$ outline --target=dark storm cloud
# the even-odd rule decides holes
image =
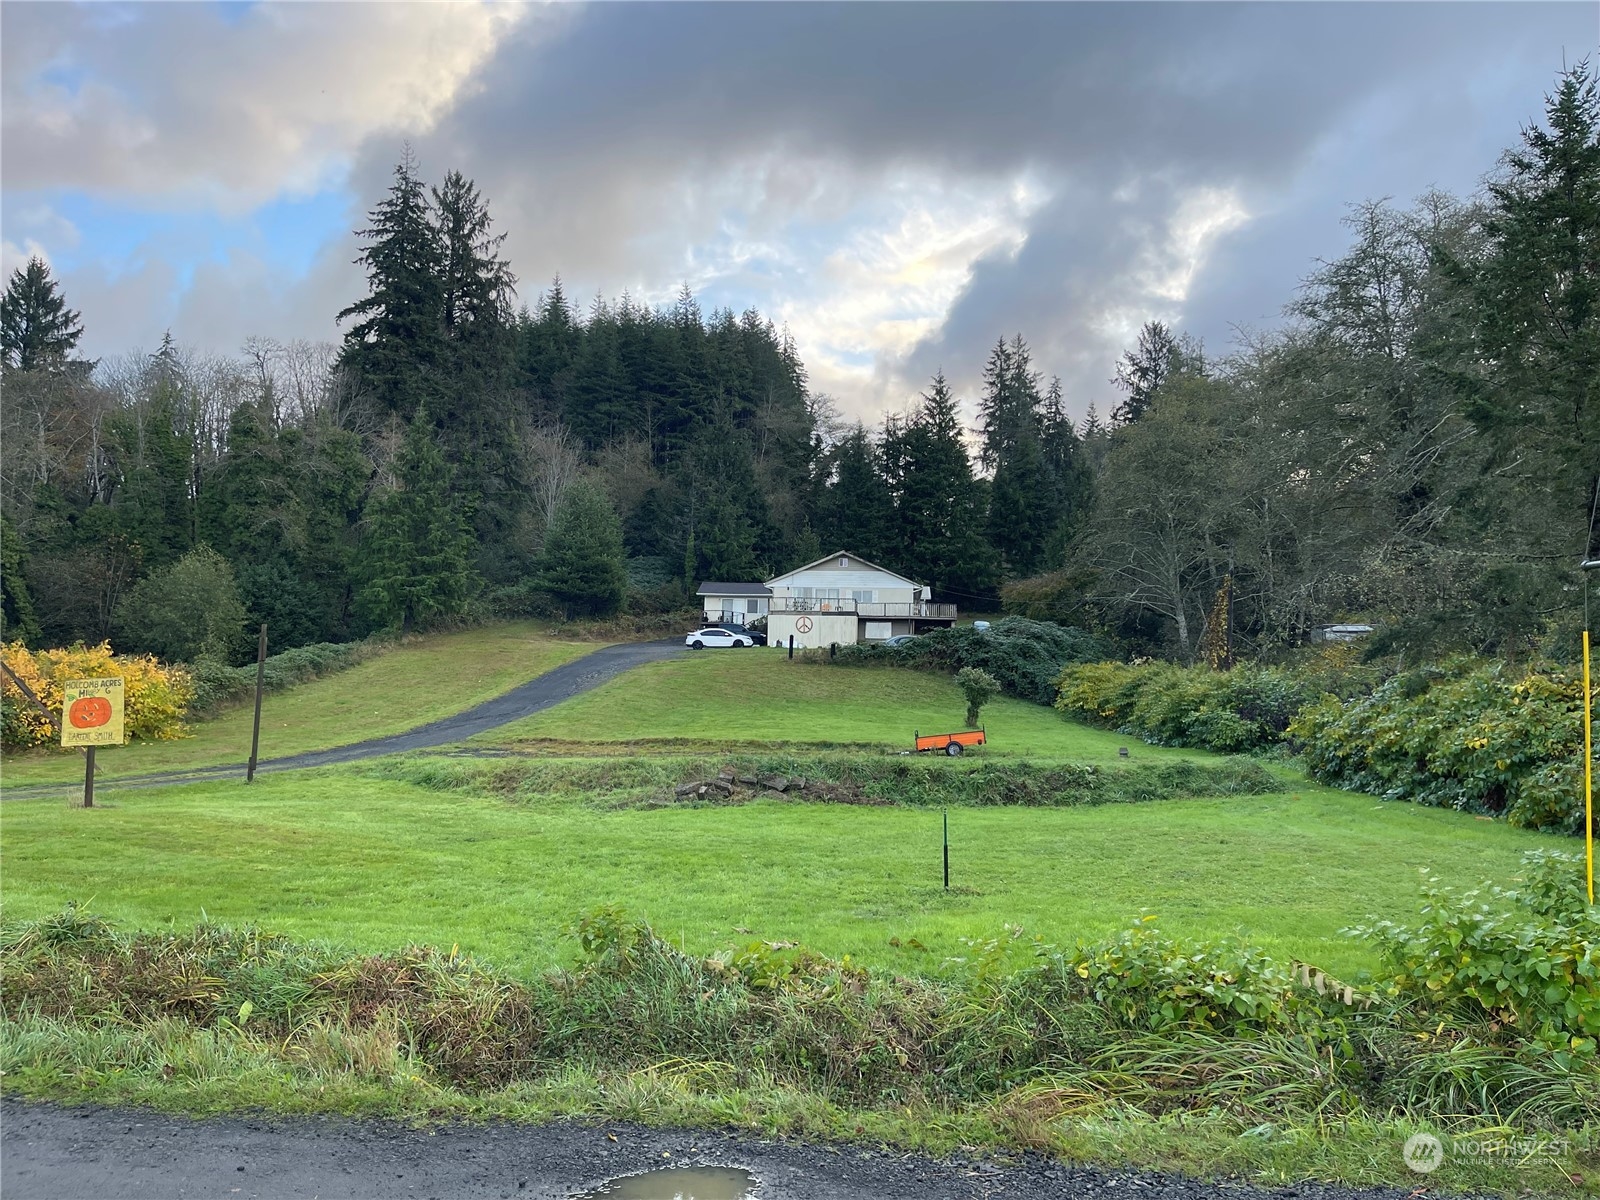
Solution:
[[[786,221],[831,220],[857,196],[908,170],[950,181],[1033,175],[1052,197],[1030,217],[1023,246],[982,260],[945,321],[902,365],[913,382],[937,364],[968,380],[994,338],[1021,329],[1038,348],[1042,365],[1070,376],[1080,407],[1108,374],[1120,334],[1107,331],[1139,314],[1185,320],[1211,336],[1275,313],[1315,252],[1336,250],[1340,203],[1439,183],[1465,189],[1494,162],[1474,119],[1490,127],[1492,146],[1503,146],[1552,81],[1564,41],[1574,56],[1595,40],[1591,5],[601,5],[575,14],[558,37],[539,26],[511,36],[478,74],[476,87],[418,145],[429,168],[461,165],[492,195],[524,274],[540,280],[556,269],[610,288],[635,279],[660,289],[672,282],[673,248],[712,237],[731,202],[780,232]],[[1184,268],[1179,222],[1185,203],[1206,190],[1233,197],[1280,235],[1269,239],[1270,264],[1256,261],[1249,231],[1218,234],[1183,298],[1163,294],[1150,280]],[[372,194],[393,155],[375,146],[359,172]],[[1231,313],[1195,310],[1200,295],[1241,306]],[[1292,199],[1315,214],[1305,222],[1275,210]],[[1371,136],[1376,163],[1340,138]],[[1374,177],[1373,166],[1399,166],[1393,185]],[[1297,248],[1285,230],[1315,243]]]

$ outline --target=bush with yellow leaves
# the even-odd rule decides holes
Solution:
[[[194,696],[194,682],[184,667],[163,665],[151,656],[115,655],[108,642],[31,652],[19,641],[0,647],[0,661],[59,717],[63,701],[62,684],[67,681],[118,676],[124,680],[125,730],[130,739],[165,740],[184,736],[187,731],[182,718]],[[9,751],[56,743],[58,737],[48,718],[22,693],[10,676],[0,673],[0,745]]]

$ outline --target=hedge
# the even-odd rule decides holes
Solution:
[[[391,643],[385,638],[376,636],[362,641],[346,643],[317,643],[294,648],[268,657],[264,665],[264,691],[274,692],[355,666],[383,652]],[[194,695],[189,714],[197,717],[211,714],[228,704],[240,701],[251,695],[255,686],[256,666],[231,667],[211,659],[200,659],[191,668],[194,684]]]
[[[1328,698],[1306,706],[1290,726],[1289,735],[1304,755],[1309,773],[1321,782],[1392,798],[1504,817],[1513,825],[1581,834],[1583,822],[1581,770],[1581,682],[1575,674],[1549,666],[1520,672],[1503,665],[1458,659],[1442,666],[1418,669],[1395,676],[1363,698],[1348,702]]]
[[[1106,659],[1115,649],[1105,638],[1079,628],[1061,626],[1020,617],[1006,617],[982,632],[969,625],[931,631],[899,646],[864,643],[840,647],[835,662],[846,665],[877,664],[953,673],[967,667],[983,670],[996,679],[1005,694],[1043,705],[1051,705],[1056,693],[1056,681],[1064,665]]]
[[[1241,666],[1225,672],[1158,662],[1081,664],[1062,670],[1055,707],[1070,717],[1137,736],[1150,743],[1242,754],[1283,744],[1303,755],[1309,775],[1321,783],[1396,799],[1506,818],[1512,825],[1577,834],[1582,832],[1581,749],[1581,684],[1573,674],[1548,665],[1518,672],[1503,664],[1461,659],[1380,680],[1372,669],[1321,662],[1308,667]]]

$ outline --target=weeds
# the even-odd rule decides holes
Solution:
[[[516,980],[462,955],[422,947],[360,957],[254,930],[203,925],[179,935],[127,934],[75,909],[6,931],[0,941],[0,1065],[9,1089],[41,1095],[160,1099],[199,1112],[254,1103],[297,1110],[460,1115],[559,1113],[746,1126],[818,1136],[882,1139],[926,1149],[991,1144],[1174,1165],[1173,1134],[1190,1149],[1189,1170],[1246,1169],[1257,1174],[1325,1172],[1368,1182],[1399,1176],[1333,1154],[1327,1141],[1344,1128],[1402,1141],[1406,1128],[1495,1129],[1568,1138],[1573,1148],[1592,1147],[1600,1114],[1600,1073],[1591,1059],[1554,1065],[1538,1045],[1502,1024],[1435,1025],[1439,1014],[1397,1001],[1352,1008],[1293,986],[1292,976],[1242,949],[1177,945],[1143,933],[1069,951],[1036,944],[1032,963],[1016,968],[1017,934],[976,945],[961,971],[937,982],[875,973],[788,944],[759,942],[704,957],[688,954],[614,908],[588,913],[572,929],[581,956],[573,967]],[[1165,1130],[1164,1149],[1141,1139]]]

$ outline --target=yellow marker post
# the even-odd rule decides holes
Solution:
[[[120,677],[64,682],[61,727],[61,743],[63,747],[82,747],[86,748],[85,807],[93,807],[94,760],[96,747],[103,745],[122,745],[124,738],[124,680]]]
[[[1592,800],[1592,773],[1593,757],[1592,734],[1592,694],[1590,670],[1590,644],[1589,631],[1585,629],[1582,635],[1583,661],[1585,828],[1587,891],[1589,904],[1594,905],[1593,815]]]

